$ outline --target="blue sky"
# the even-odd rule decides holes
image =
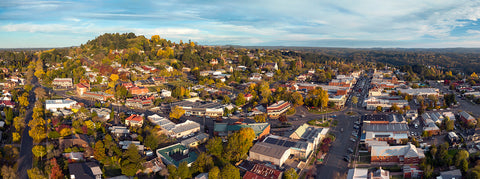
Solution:
[[[54,47],[77,46],[104,33],[131,32],[148,37],[155,34],[172,41],[191,40],[203,45],[240,45],[285,46],[344,47],[412,47],[425,48],[456,47],[480,47],[480,22],[477,22],[480,17],[480,1],[470,0],[341,0],[330,1],[322,0],[247,0],[243,1],[207,0],[150,0],[84,0],[62,1],[1,0],[0,5],[0,48],[45,47]]]

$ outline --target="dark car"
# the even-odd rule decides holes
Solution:
[[[346,162],[350,162],[350,156],[345,156],[344,159]]]

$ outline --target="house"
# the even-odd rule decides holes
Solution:
[[[347,175],[347,179],[368,179],[368,169],[360,168],[351,168],[353,169],[349,169]]]
[[[128,89],[129,93],[133,95],[145,95],[149,92],[148,88],[143,87],[139,87],[135,86],[136,87],[132,87]]]
[[[274,118],[278,117],[285,112],[291,107],[291,104],[288,102],[282,100],[275,103],[270,106],[267,106],[267,113],[269,117]]]
[[[90,91],[90,84],[88,83],[80,83],[76,84],[76,90],[78,95],[82,96],[83,94],[84,93],[88,91],[89,89]]]
[[[156,157],[151,160],[148,161],[143,164],[143,169],[144,167],[143,173],[147,174],[152,173],[156,173],[161,171],[161,170],[166,168],[166,167],[163,163],[160,158]]]
[[[244,96],[244,97],[246,101],[250,101],[253,97],[253,95],[249,93],[245,95]]]
[[[210,62],[211,65],[217,65],[218,64],[218,60],[216,59],[212,59]]]
[[[258,142],[253,145],[249,152],[249,157],[251,160],[255,160],[263,162],[269,162],[275,165],[277,165],[281,167],[288,158],[290,155],[290,148],[262,142]]]
[[[0,100],[0,107],[6,107],[13,108],[15,107],[15,103],[13,101],[9,100]]]
[[[145,148],[145,146],[143,145],[141,145],[140,141],[120,141],[119,144],[120,148],[124,150],[127,150],[128,148],[131,144],[135,145],[140,152],[143,152]]]
[[[455,169],[457,170],[452,170],[448,171],[440,172],[440,176],[437,177],[437,179],[460,179],[462,178],[462,174],[460,170],[461,169]]]
[[[208,173],[202,173],[198,174],[198,175],[193,178],[195,179],[208,179]]]
[[[108,121],[110,119],[111,109],[105,108],[91,108],[91,110],[89,110],[93,113],[94,112],[96,113],[98,118],[103,121]]]
[[[386,170],[383,170],[380,166],[380,168],[369,173],[369,179],[390,179],[390,172]]]
[[[461,119],[464,123],[468,124],[469,123],[477,124],[475,123],[477,122],[475,118],[466,112],[465,111],[461,111],[459,114],[459,115],[460,121]]]
[[[72,78],[56,78],[52,81],[52,85],[54,85],[56,87],[69,88],[73,87],[73,82]]]
[[[158,85],[156,86],[166,83],[166,81],[165,77],[161,76],[163,77],[152,77],[153,82],[154,80],[155,85]]]
[[[425,113],[426,114],[422,114],[422,120],[424,124],[424,126],[423,130],[427,132],[430,135],[439,135],[441,131],[439,127],[436,125],[438,124],[433,121],[434,120],[431,116]],[[432,116],[436,117],[433,115],[432,115]]]
[[[134,114],[125,119],[125,123],[127,126],[131,126],[140,127],[143,125],[143,116],[138,115]]]
[[[72,163],[68,164],[68,165],[70,176],[71,179],[101,179],[103,174],[102,171],[97,163],[91,162],[87,162],[89,163]]]
[[[282,177],[283,172],[279,170],[273,168],[262,164],[255,164],[251,169],[247,171],[243,177],[243,179],[281,179]]]
[[[110,132],[115,136],[118,137],[124,137],[128,136],[130,132],[128,128],[124,126],[111,126],[113,127],[109,127]]]
[[[256,81],[261,81],[262,79],[262,78],[261,74],[257,73],[253,73],[249,78],[249,80]]]
[[[157,149],[156,152],[157,156],[159,156],[166,165],[168,165],[172,164],[178,167],[181,162],[187,162],[188,166],[192,166],[190,165],[196,160],[198,156],[195,152],[190,152],[188,148],[183,145],[179,143],[178,143],[159,149]]]
[[[453,146],[461,142],[461,140],[458,135],[454,132],[448,132],[448,134],[446,136],[447,140],[451,146]]]
[[[168,66],[165,66],[166,71],[168,72],[172,72],[174,70],[173,67],[166,65]]]
[[[113,94],[109,94],[104,92],[98,92],[86,91],[88,92],[84,92],[82,96],[83,97],[95,100],[104,101],[106,101],[111,98],[112,98],[113,100],[114,96]]]
[[[162,89],[160,95],[160,96],[164,98],[167,97],[171,97],[172,92],[168,90]]]
[[[46,100],[45,103],[45,109],[48,110],[53,111],[51,112],[58,110],[56,109],[61,109],[65,108],[70,109],[75,105],[77,105],[77,102],[69,99],[64,99],[66,100]]]
[[[423,174],[423,172],[420,168],[419,166],[415,165],[404,165],[403,168],[403,178],[422,178]]]
[[[374,164],[418,164],[422,158],[426,158],[425,157],[423,150],[415,147],[415,145],[408,143],[407,145],[389,146],[372,146],[371,151],[371,163]]]

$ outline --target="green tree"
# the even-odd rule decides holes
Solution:
[[[290,168],[286,171],[285,172],[283,178],[286,179],[298,179],[299,177],[295,169],[294,168]]]
[[[179,178],[176,166],[171,164],[167,166],[168,174],[169,172],[168,179],[177,179]]]
[[[217,157],[222,157],[223,145],[222,139],[219,137],[215,137],[208,140],[206,145],[207,153],[211,155],[213,155]]]
[[[254,120],[258,123],[266,122],[266,114],[259,114],[261,115],[256,115],[254,116]]]
[[[463,160],[467,160],[469,158],[469,154],[468,151],[462,149],[458,151],[455,157],[455,164],[456,166],[461,168],[462,166],[462,162]],[[467,164],[468,166],[468,163]]]
[[[45,175],[39,168],[35,167],[34,168],[28,169],[27,172],[29,178],[32,179],[47,179],[47,177]]]
[[[185,114],[185,110],[181,107],[179,106],[175,106],[171,111],[169,115],[171,117],[169,118],[178,119]]]
[[[5,179],[14,179],[18,178],[16,169],[12,167],[5,165],[3,165],[1,169],[2,178]]]
[[[247,157],[247,153],[250,148],[253,144],[253,141],[255,137],[255,134],[252,128],[243,128],[238,131],[232,134],[228,137],[228,141],[227,145],[225,149],[225,154],[224,154],[226,158],[227,159],[231,161],[238,161]]]
[[[121,170],[122,168],[122,174],[126,175],[127,176],[134,176],[137,172],[138,171],[142,169],[142,165],[144,162],[144,158],[142,158],[138,151],[138,148],[133,143],[129,145],[127,150],[123,153],[123,158],[122,165]]]
[[[453,131],[454,129],[454,121],[449,119],[447,116],[445,123],[445,126],[447,131]]]
[[[25,123],[24,118],[23,118],[19,116],[15,117],[13,122],[14,124],[15,129],[18,133],[19,132],[25,127]]]
[[[35,145],[32,149],[32,154],[33,152],[34,156],[39,158],[45,156],[47,153],[45,147],[41,145]]]
[[[118,99],[125,99],[127,97],[128,93],[128,91],[125,86],[121,85],[118,85],[115,89],[115,98]]]
[[[358,102],[358,97],[357,96],[353,96],[351,99],[351,103],[354,105],[356,105]]]
[[[26,92],[21,95],[23,96],[18,97],[18,101],[21,106],[25,107],[29,105],[29,103],[28,96],[29,96],[27,92]]]
[[[103,142],[100,140],[96,142],[94,148],[94,155],[95,159],[96,159],[102,163],[103,163],[106,158],[105,148]]]
[[[429,163],[424,169],[424,172],[425,178],[431,178],[433,173],[434,169]]]
[[[229,104],[230,103],[230,99],[227,95],[223,95],[222,105],[223,104]]]
[[[5,121],[6,125],[11,125],[13,121],[14,116],[13,111],[11,108],[7,107],[5,107],[4,110],[5,117]]]
[[[192,168],[194,172],[204,173],[205,172],[209,171],[214,165],[213,158],[204,152],[201,152],[198,156],[196,160],[192,165]]]
[[[234,166],[230,164],[227,164],[221,171],[221,175],[222,179],[241,179],[239,169]]]
[[[220,179],[220,169],[216,166],[214,166],[208,173],[208,175],[209,179]]]
[[[243,93],[239,93],[235,101],[235,103],[237,106],[241,106],[245,104],[246,100]]]
[[[465,160],[462,160],[460,167],[460,168],[464,173],[468,170],[469,164],[467,159],[463,159]]]
[[[42,140],[46,138],[46,136],[45,127],[40,125],[38,125],[31,127],[31,128],[29,132],[29,135],[33,138],[34,142],[38,143],[42,141]]]
[[[184,161],[180,163],[178,168],[177,170],[178,176],[182,179],[192,178],[191,177],[191,173],[189,168],[188,165],[187,161]]]
[[[294,106],[302,106],[304,104],[304,100],[303,96],[299,93],[298,92],[294,92],[292,95],[292,100],[293,98],[292,104],[293,102]]]
[[[145,139],[144,144],[145,142],[145,146],[149,147],[153,152],[156,148],[157,150],[158,144],[159,146],[159,141],[157,137],[154,133],[150,132]]]

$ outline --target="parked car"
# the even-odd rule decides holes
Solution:
[[[344,159],[346,162],[350,162],[350,156],[345,156]]]
[[[348,152],[353,153],[353,149],[352,148],[348,148]]]

